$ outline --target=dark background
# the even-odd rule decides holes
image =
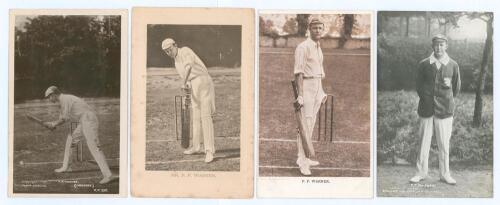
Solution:
[[[450,33],[452,28],[461,26],[456,24],[460,17],[470,18],[474,18],[475,13],[450,12],[387,12],[378,12],[378,47],[377,76],[378,90],[415,90],[415,84],[414,76],[418,63],[432,53],[431,42],[432,36],[438,33],[445,34]],[[475,84],[479,74],[485,41],[476,39],[449,39],[448,53],[450,57],[457,62],[460,68],[462,83],[462,92],[474,92],[476,87]],[[485,93],[491,94],[493,89],[493,65],[491,60],[487,71],[487,75],[485,83]],[[439,28],[435,28],[434,24],[439,24]],[[486,33],[486,31],[477,31]]]
[[[165,54],[161,47],[162,41],[167,38],[173,38],[179,48],[186,46],[190,48],[197,54],[207,67],[214,67],[216,66],[232,68],[241,66],[241,25],[167,25],[151,24],[147,26],[147,67],[174,67],[174,63],[172,59]]]
[[[15,58],[14,62],[15,82],[15,104],[31,99],[44,98],[43,92],[51,85],[57,85],[62,91],[85,97],[116,97],[120,96],[121,30],[121,21],[120,16],[43,16],[28,17],[23,26],[17,25],[15,29]]]
[[[419,99],[415,90],[415,77],[418,63],[432,54],[431,41],[432,36],[438,33],[451,34],[452,28],[462,26],[456,22],[461,18],[474,19],[482,18],[492,20],[493,13],[483,12],[378,12],[377,81],[377,163],[395,165],[405,164],[414,165],[419,152],[420,142],[418,135],[418,120],[417,108]],[[482,100],[478,101],[477,89],[486,42],[485,39],[449,39],[449,46],[447,51],[450,57],[458,63],[461,75],[462,89],[455,101],[456,102],[452,136],[450,140],[450,161],[452,166],[462,164],[467,166],[482,164],[491,165],[493,160],[493,59],[485,60],[486,70]],[[437,166],[437,155],[438,149],[435,138],[433,137],[429,162],[431,166]],[[481,115],[476,119],[477,104],[481,105]],[[488,29],[475,31],[486,34]]]

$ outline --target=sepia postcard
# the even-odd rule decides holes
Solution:
[[[253,160],[254,98],[254,9],[176,8],[134,8],[132,14],[132,38],[131,119],[131,173],[132,195],[136,197],[180,197],[203,198],[248,198],[253,196]]]
[[[373,196],[372,185],[373,181],[371,165],[371,132],[371,81],[372,55],[371,51],[372,27],[372,14],[367,12],[263,11],[259,15],[259,148],[257,191],[257,197],[326,198],[368,198]]]
[[[9,197],[123,197],[128,195],[127,186],[128,178],[127,151],[127,108],[128,104],[127,53],[128,14],[126,10],[10,10],[9,45]]]
[[[493,25],[493,12],[387,11],[379,11],[378,15],[377,70],[377,197],[404,197],[489,198],[493,197]]]

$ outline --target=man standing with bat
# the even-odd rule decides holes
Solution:
[[[309,38],[298,45],[295,51],[295,63],[294,68],[296,97],[295,108],[301,112],[296,114],[298,115],[299,132],[297,140],[298,150],[298,158],[296,162],[300,168],[300,172],[304,175],[311,175],[310,166],[315,166],[320,163],[309,158],[314,157],[314,149],[312,145],[312,136],[317,114],[322,104],[327,98],[322,86],[322,80],[325,76],[323,66],[323,54],[319,42],[324,29],[324,24],[314,17],[309,24]],[[299,127],[303,127],[302,131]]]
[[[110,170],[103,152],[100,148],[98,136],[98,120],[96,115],[89,105],[80,98],[73,95],[65,94],[60,93],[59,89],[54,86],[50,86],[45,93],[45,97],[49,99],[51,102],[60,104],[60,114],[58,120],[50,122],[45,122],[44,126],[50,129],[54,129],[58,126],[63,124],[68,121],[73,120],[78,121],[78,125],[74,131],[67,136],[62,167],[55,170],[56,173],[71,172],[70,161],[71,155],[76,144],[83,139],[85,139],[89,150],[103,174],[103,179],[98,183],[103,184],[109,183],[115,178]]]
[[[162,42],[162,48],[167,55],[175,60],[175,67],[182,80],[182,91],[192,100],[193,126],[193,145],[188,149],[184,151],[184,154],[189,155],[204,152],[206,153],[205,160],[206,163],[213,161],[215,151],[214,140],[214,128],[212,116],[215,112],[215,97],[214,84],[210,76],[206,67],[199,57],[190,48],[186,47],[178,48],[174,40],[169,37]],[[201,147],[202,142],[204,145],[204,151]],[[185,103],[189,105],[189,102]],[[183,125],[183,131],[185,126]]]

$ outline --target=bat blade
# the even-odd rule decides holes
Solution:
[[[190,98],[190,93],[188,92],[185,97],[184,105],[182,106],[181,115],[181,131],[182,129],[181,136],[181,147],[184,148],[188,148],[190,144],[191,127],[190,110],[191,99]]]
[[[46,126],[45,127],[44,121],[43,121],[35,116],[30,114],[26,114],[25,116],[31,121],[32,121],[44,127],[44,128],[51,129],[49,128]]]
[[[296,102],[295,101],[294,106],[294,107],[296,119],[298,126],[298,133],[300,138],[302,142],[302,146],[304,150],[305,156],[309,158],[315,156],[315,151],[313,146],[312,139],[307,138],[305,134],[305,131],[303,121],[303,117],[301,112],[302,106],[298,106]],[[296,100],[298,96],[298,90],[296,82],[292,80],[291,82],[295,98],[293,99]]]

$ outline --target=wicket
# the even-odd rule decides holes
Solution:
[[[327,95],[327,98],[325,103],[321,105],[320,110],[319,108],[317,123],[318,123],[317,136],[317,141],[328,141],[333,142],[334,134],[334,96],[332,95]]]
[[[82,141],[79,141],[77,145],[76,146],[76,151],[77,153],[76,158],[78,162],[83,162],[83,146]],[[77,128],[79,123],[77,122],[70,122],[70,133],[73,134],[74,130]]]

